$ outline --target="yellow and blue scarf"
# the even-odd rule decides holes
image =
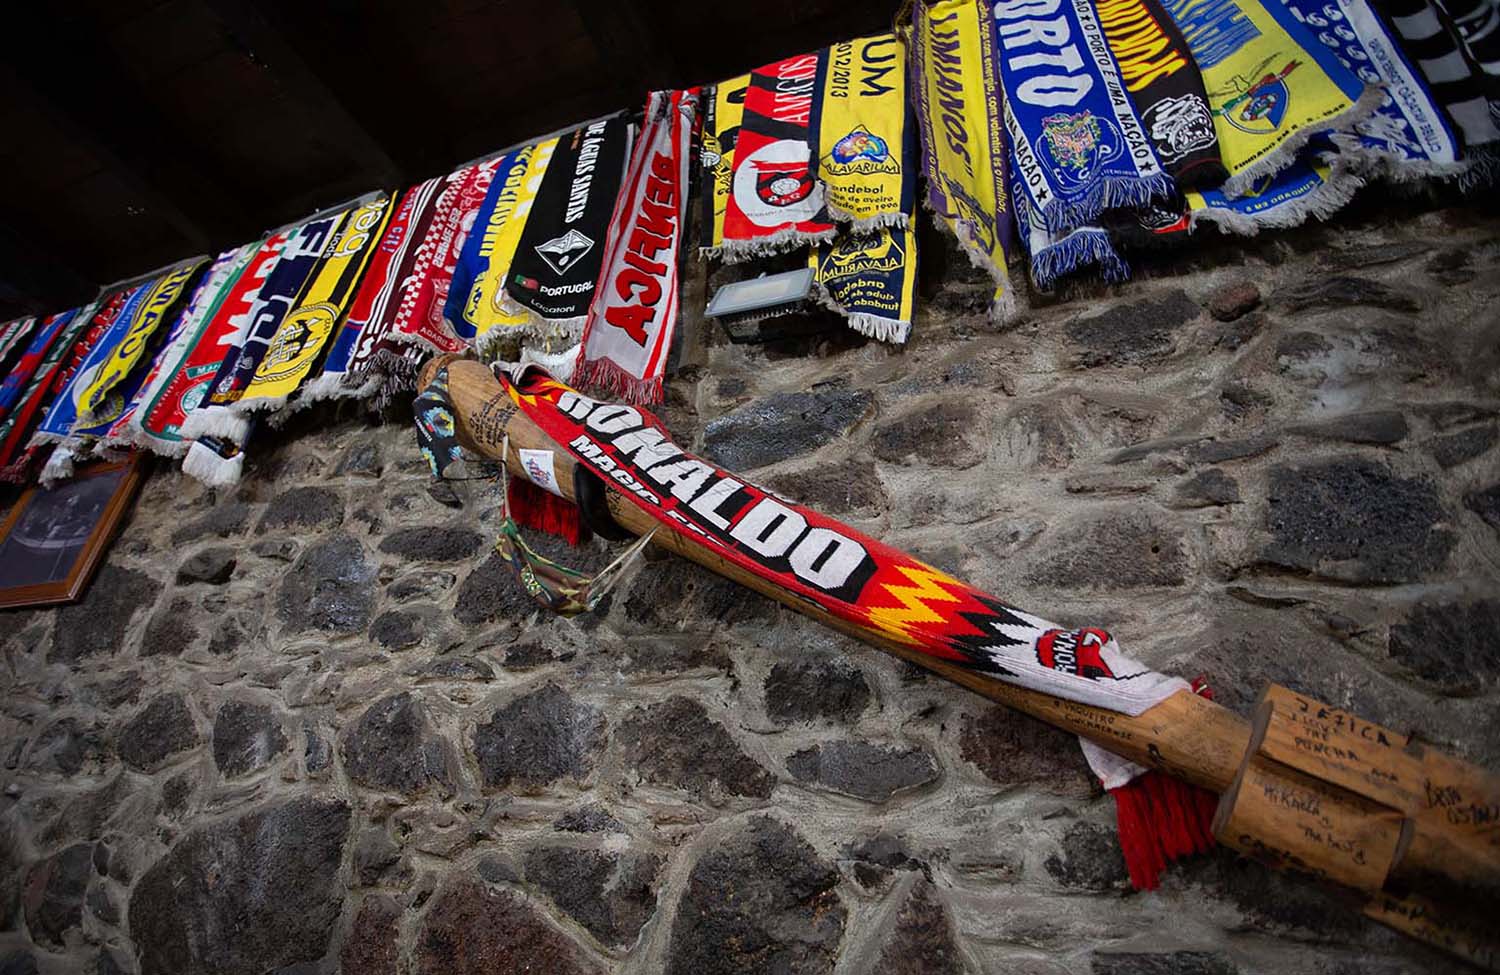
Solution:
[[[925,204],[955,236],[972,262],[988,271],[996,284],[994,313],[1003,322],[1015,313],[1016,301],[1007,287],[1007,251],[1014,251],[1015,243],[1008,178],[1009,154],[1005,142],[1000,90],[993,55],[993,31],[977,0],[920,0],[914,5],[910,72],[928,191]]]
[[[823,58],[820,80],[819,145],[818,176],[824,187],[827,212],[837,222],[850,224],[856,233],[880,227],[905,226],[913,207],[915,184],[915,142],[909,122],[911,111],[907,96],[907,66],[901,41],[892,33],[832,44]]]
[[[101,342],[87,380],[81,384],[77,400],[79,423],[87,427],[113,421],[123,413],[126,405],[119,394],[133,373],[146,357],[160,328],[172,318],[173,311],[188,292],[188,287],[206,262],[207,258],[195,258],[174,267],[158,278],[145,289],[128,320],[123,316]]]
[[[902,227],[882,227],[861,233],[846,231],[835,240],[812,248],[809,258],[818,295],[824,304],[844,315],[853,330],[885,342],[904,344],[910,336],[917,264],[916,236],[913,221]]]
[[[1228,197],[1244,196],[1263,180],[1292,164],[1302,146],[1317,132],[1349,128],[1369,114],[1379,102],[1379,90],[1369,89],[1299,22],[1280,0],[1164,0],[1164,5],[1182,31],[1203,75],[1218,135],[1222,160],[1230,176],[1221,190]]]

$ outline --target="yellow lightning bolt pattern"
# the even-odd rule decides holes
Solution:
[[[930,608],[932,603],[954,604],[965,601],[964,585],[954,578],[931,568],[899,566],[895,569],[914,585],[883,583],[882,588],[901,605],[871,608],[867,611],[870,623],[883,632],[900,641],[915,645],[924,643],[911,634],[912,625],[943,622],[951,618]],[[958,587],[959,593],[953,592],[948,586]]]

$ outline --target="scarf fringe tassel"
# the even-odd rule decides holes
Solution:
[[[1224,208],[1208,208],[1192,211],[1190,215],[1190,230],[1196,230],[1200,223],[1212,223],[1225,232],[1243,236],[1254,236],[1264,229],[1290,229],[1301,225],[1311,218],[1326,221],[1351,201],[1358,190],[1365,186],[1365,180],[1347,170],[1335,169],[1324,184],[1304,198],[1279,204],[1262,213],[1251,215]]]
[[[581,512],[577,506],[529,482],[513,476],[508,479],[507,507],[512,518],[518,525],[561,537],[571,545],[577,546],[583,538],[583,526]]]
[[[1236,199],[1249,194],[1255,183],[1264,177],[1273,176],[1293,163],[1303,147],[1314,135],[1330,131],[1354,131],[1357,124],[1365,120],[1379,108],[1386,96],[1382,86],[1367,86],[1353,105],[1342,113],[1315,126],[1307,126],[1292,134],[1273,151],[1225,181],[1221,190],[1226,197]]]
[[[536,365],[542,368],[555,379],[565,384],[572,384],[580,362],[581,350],[580,345],[575,345],[556,353],[538,350],[528,347],[522,349],[520,357],[521,366]],[[660,394],[655,402],[660,402]]]
[[[582,361],[576,373],[586,385],[607,390],[634,405],[653,405],[662,402],[664,391],[664,378],[660,375],[642,378],[634,376],[607,358]],[[554,377],[565,383],[569,381],[553,373]],[[545,368],[547,363],[537,362]]]
[[[248,436],[250,421],[245,417],[239,415],[227,407],[215,406],[199,407],[188,414],[182,426],[181,435],[189,440],[205,436],[209,436],[241,442]]]
[[[822,243],[835,239],[838,233],[837,227],[816,233],[808,233],[789,228],[771,234],[747,240],[725,240],[720,247],[702,249],[707,256],[717,257],[725,264],[738,263],[777,255],[805,245]]]
[[[819,304],[843,316],[850,328],[858,333],[880,341],[895,344],[904,344],[909,340],[911,329],[911,322],[864,313],[852,313],[832,297],[823,283],[815,281],[813,292]]]
[[[201,442],[194,442],[184,458],[182,464],[182,471],[210,487],[226,487],[238,484],[242,476],[245,453],[241,451],[230,458],[225,458],[216,451]]]
[[[1158,888],[1161,874],[1168,864],[1184,857],[1209,851],[1216,845],[1210,829],[1218,798],[1212,792],[1189,784],[1156,770],[1151,770],[1122,786],[1109,791],[1116,804],[1119,839],[1132,886],[1139,891]]]
[[[1113,284],[1128,280],[1130,273],[1128,265],[1115,250],[1104,232],[1075,232],[1056,243],[1042,249],[1031,257],[1031,277],[1039,291],[1050,292],[1060,278],[1091,265],[1098,265],[1105,280]]]
[[[1101,180],[1080,199],[1068,202],[1059,199],[1040,213],[1042,220],[1051,236],[1061,236],[1095,222],[1101,213],[1107,210],[1141,207],[1158,200],[1171,198],[1177,187],[1170,176],[1164,171],[1148,177],[1123,177]]]

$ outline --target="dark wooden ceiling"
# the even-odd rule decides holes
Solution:
[[[398,189],[476,156],[608,111],[637,105],[646,89],[710,82],[845,37],[888,29],[897,3],[856,0],[528,0],[75,0],[12,5],[0,43],[0,319],[65,307],[90,298],[98,286],[189,255],[228,247],[309,212],[375,187]]]

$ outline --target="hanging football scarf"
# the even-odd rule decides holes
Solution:
[[[1220,159],[1217,137],[1202,78],[1181,32],[1157,0],[1097,0],[1098,22],[1119,67],[1124,86],[1163,166],[1180,189],[1220,185],[1227,176]]]
[[[187,428],[191,436],[211,434],[239,440],[244,434],[245,424],[228,408],[240,400],[254,376],[269,346],[287,315],[299,303],[299,297],[320,264],[348,210],[308,222],[292,232],[274,268],[256,295],[244,339],[235,355],[221,365],[206,401],[190,415]]]
[[[318,267],[299,298],[297,307],[287,314],[271,340],[240,400],[231,408],[240,413],[280,409],[311,372],[347,306],[390,213],[390,199],[384,194],[353,209],[331,240]]]
[[[913,208],[915,179],[914,138],[908,125],[910,112],[903,45],[890,33],[833,44],[827,51],[825,67],[821,74],[818,178],[823,182],[827,211],[835,220],[850,222],[856,231],[883,226],[904,226]]]
[[[97,315],[110,304],[104,302],[96,302],[73,312],[61,331],[49,345],[32,376],[0,424],[0,480],[21,482],[29,466],[24,458],[20,461],[14,460],[31,437],[34,423],[50,400],[58,384],[59,376],[78,355],[77,348],[86,344],[85,337],[95,328]],[[110,299],[117,311],[124,299],[124,294],[116,294]],[[93,334],[102,334],[105,326]]]
[[[1053,234],[1038,220],[1029,206],[1022,204],[1015,209],[1017,227],[1028,257],[1029,275],[1035,287],[1042,292],[1051,292],[1060,279],[1091,266],[1097,266],[1104,280],[1118,282],[1129,278],[1129,267],[1116,250],[1108,234],[1102,227],[1092,224],[1074,228],[1064,233]],[[1013,155],[1010,173],[1013,185],[1012,192],[1017,199],[1023,199],[1026,191],[1019,183],[1023,170]],[[1135,213],[1139,207],[1128,211],[1121,210],[1114,213]]]
[[[501,337],[531,321],[526,312],[507,298],[504,284],[523,230],[558,142],[554,138],[504,157],[499,163],[482,208],[467,239],[448,296],[445,316],[459,336],[484,353]]]
[[[745,97],[739,129],[736,137],[730,191],[726,205],[719,256],[728,263],[782,252],[810,242],[831,239],[837,232],[829,219],[825,203],[826,192],[816,173],[821,102],[819,84],[826,61],[826,51],[783,59],[752,72]]]
[[[610,225],[600,290],[590,307],[582,339],[582,374],[586,382],[607,388],[634,403],[657,403],[662,399],[663,377],[678,318],[680,289],[678,257],[687,213],[689,151],[696,101],[694,92],[652,92],[646,108],[643,127]]]
[[[1105,41],[1091,0],[1000,0],[994,7],[997,58],[1004,90],[1013,165],[1019,168],[1018,181],[1025,194],[1019,204],[1031,208],[1027,220],[1057,237],[1093,221],[1106,209],[1136,206],[1170,194],[1173,186],[1126,94],[1118,66]]]
[[[1328,164],[1305,157],[1253,188],[1250,194],[1234,198],[1227,197],[1220,189],[1186,193],[1192,227],[1208,222],[1227,232],[1252,236],[1263,229],[1284,229],[1299,226],[1310,218],[1327,219],[1349,202],[1355,192],[1364,182],[1356,176],[1336,170]]]
[[[911,73],[927,188],[927,207],[942,219],[973,263],[989,272],[997,286],[994,312],[1000,321],[1008,320],[1016,311],[1015,297],[1007,289],[1007,252],[1016,249],[1009,185],[1009,152],[1005,142],[1000,90],[993,53],[994,31],[977,0],[942,0],[933,4],[920,0],[915,5]]]
[[[743,107],[751,76],[747,74],[715,85],[704,100],[705,114],[701,139],[701,162],[709,174],[703,197],[705,207],[701,235],[700,254],[711,257],[719,255],[723,244],[725,218],[731,193],[735,148],[743,117]]]
[[[630,126],[618,115],[587,125],[560,139],[522,232],[508,274],[506,291],[509,298],[532,313],[533,326],[578,338],[586,319],[603,262],[605,237],[619,192],[630,147]]]
[[[59,443],[68,438],[79,424],[83,393],[113,352],[120,338],[138,313],[155,280],[128,288],[124,300],[118,305],[111,303],[107,308],[108,315],[95,316],[97,332],[91,331],[88,347],[76,365],[67,370],[62,386],[58,391],[31,441],[33,445]]]
[[[153,338],[186,293],[189,285],[207,259],[198,258],[174,267],[150,284],[132,318],[118,322],[115,329],[103,340],[106,354],[97,362],[95,370],[78,397],[80,419],[91,427],[108,416],[118,416],[126,404],[112,394],[126,381],[148,352]]]
[[[1500,76],[1500,9],[1493,0],[1438,0],[1438,4],[1454,24],[1465,47],[1474,62],[1484,74],[1492,80]],[[1495,87],[1491,84],[1490,91],[1493,96]]]
[[[0,420],[8,415],[30,382],[54,341],[78,313],[78,308],[39,319],[40,326],[13,368],[7,373],[0,389]]]
[[[366,396],[378,386],[381,343],[390,333],[401,294],[401,284],[411,274],[422,235],[426,233],[432,213],[432,205],[443,180],[434,178],[412,187],[404,194],[387,227],[354,297],[348,314],[319,377],[304,395],[310,398]]]
[[[143,393],[138,425],[142,441],[158,453],[177,457],[189,447],[189,420],[202,406],[221,370],[231,370],[254,314],[254,306],[260,290],[276,266],[290,235],[281,231],[260,242],[244,247],[229,271],[229,281],[214,295],[211,291],[206,316],[194,340],[191,329],[183,334],[186,350],[173,367],[163,372],[154,387]]]
[[[819,299],[827,306],[845,316],[852,330],[882,341],[903,345],[910,337],[917,259],[915,226],[913,220],[904,227],[880,227],[861,233],[846,231],[833,241],[813,248],[809,258]]]
[[[12,356],[18,354],[33,331],[39,319],[33,315],[13,320],[0,327],[0,370],[7,370]]]
[[[1376,0],[1375,8],[1389,19],[1400,39],[1400,46],[1416,65],[1427,82],[1432,95],[1460,131],[1467,156],[1477,147],[1500,141],[1500,132],[1490,111],[1484,78],[1465,55],[1458,40],[1450,34],[1432,3],[1427,0]]]
[[[177,318],[143,386],[137,405],[116,423],[104,438],[105,444],[128,443],[139,445],[163,455],[176,456],[186,449],[186,444],[177,437],[159,437],[146,430],[146,422],[153,410],[159,406],[168,387],[176,384],[199,345],[208,340],[207,332],[213,318],[237,280],[260,248],[258,242],[221,254],[214,262]],[[212,343],[212,348],[222,359],[222,350]],[[206,369],[213,372],[218,359]]]
[[[434,205],[429,228],[417,247],[417,254],[410,279],[402,284],[401,301],[397,308],[391,337],[396,341],[415,344],[429,351],[444,353],[461,351],[467,345],[444,319],[444,309],[451,280],[469,228],[473,223],[486,195],[499,159],[461,168],[449,175]]]
[[[1372,112],[1380,97],[1378,90],[1369,90],[1295,20],[1279,0],[1162,0],[1185,37],[1204,80],[1220,144],[1221,158],[1229,174],[1222,191],[1229,196],[1245,195],[1256,182],[1292,164],[1302,145],[1317,131],[1348,128]]]
[[[1353,132],[1333,132],[1328,139],[1365,172],[1402,180],[1456,175],[1468,167],[1458,159],[1461,150],[1456,136],[1414,65],[1407,61],[1383,22],[1364,0],[1284,0],[1288,10],[1366,84],[1384,86],[1383,98],[1373,114],[1355,125]]]

